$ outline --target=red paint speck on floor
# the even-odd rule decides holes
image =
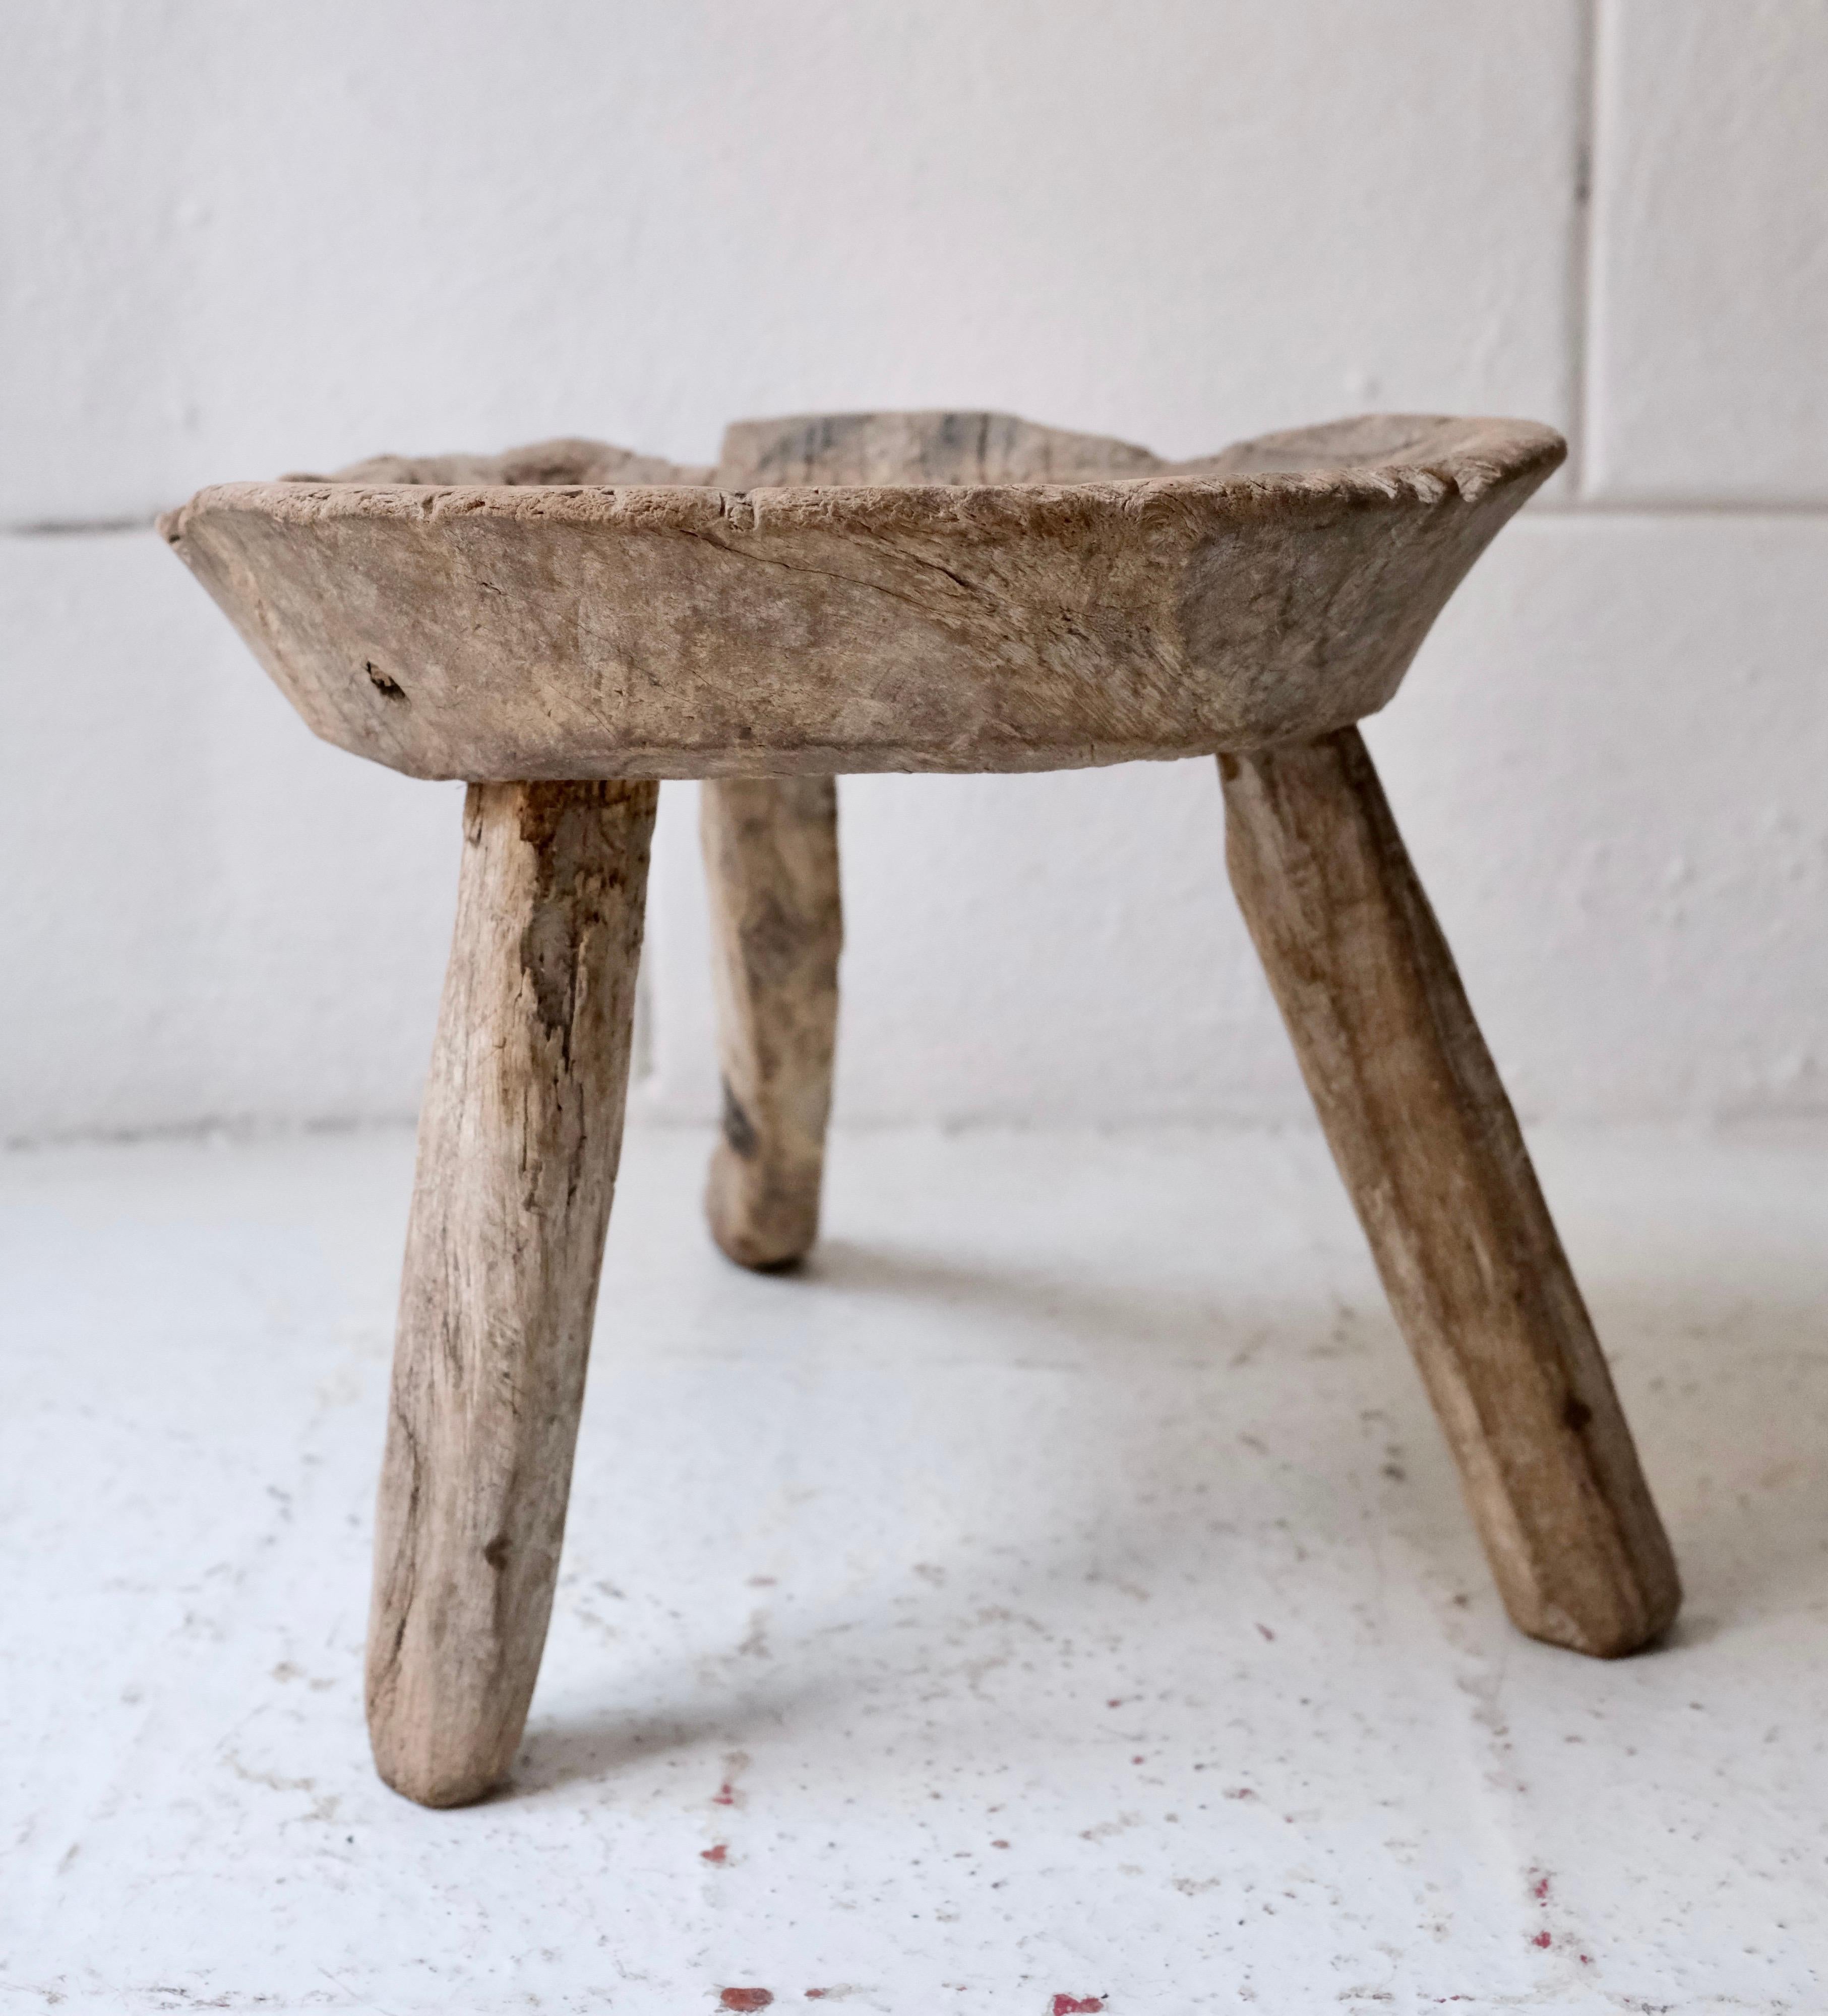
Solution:
[[[758,2011],[771,2005],[774,2000],[772,1992],[764,1988],[730,1987],[723,1989],[720,1996],[720,2007],[734,2011]]]
[[[732,1806],[735,1802],[734,1788],[730,1780],[726,1780],[721,1784],[712,1802],[722,1805]]]
[[[1545,1930],[1534,1935],[1531,1943],[1538,1948],[1547,1949],[1552,1945],[1552,1935]]]
[[[1100,1996],[1077,1998],[1061,1993],[1052,1998],[1051,2016],[1083,2016],[1086,2011],[1094,2016],[1104,2009],[1104,2000]]]
[[[708,1863],[719,1864],[726,1863],[727,1855],[727,1845],[719,1842],[711,1848],[701,1852],[701,1858]]]
[[[1266,1641],[1273,1642],[1276,1635],[1271,1628],[1260,1622],[1255,1626]]]
[[[1009,1841],[1004,1839],[995,1839],[990,1844],[993,1848],[1000,1849],[1008,1849],[1010,1846]]]
[[[1550,1879],[1547,1875],[1539,1878],[1534,1885],[1532,1894],[1539,1901],[1545,1903],[1549,1895]]]

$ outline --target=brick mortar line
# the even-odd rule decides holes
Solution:
[[[1590,381],[1595,248],[1593,221],[1597,196],[1598,138],[1599,108],[1599,10],[1603,0],[1581,0],[1575,75],[1574,190],[1568,258],[1569,423],[1568,492],[1576,501],[1585,498],[1588,481],[1592,431]]]

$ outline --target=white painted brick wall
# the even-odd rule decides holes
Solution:
[[[1828,0],[1601,0],[1591,391],[1593,494],[1608,499],[1828,504]]]
[[[306,736],[192,581],[137,524],[204,481],[327,464],[379,448],[490,448],[567,430],[708,459],[726,417],[824,406],[991,405],[1193,453],[1242,434],[1374,405],[1527,413],[1570,433],[1571,470],[1499,542],[1450,610],[1373,743],[1503,1065],[1528,1111],[1567,1116],[1788,1114],[1827,1107],[1828,423],[1823,401],[1828,191],[1828,0],[63,0],[12,19],[0,99],[5,269],[0,304],[0,631],[6,698],[0,752],[0,1135],[404,1114],[416,1103],[452,902],[454,794],[359,765]],[[849,933],[840,1110],[853,1118],[1278,1116],[1302,1111],[1300,1089],[1223,880],[1216,784],[1203,762],[1032,779],[852,779],[842,789]],[[690,788],[665,793],[647,970],[653,1114],[707,1112],[714,1078]]]

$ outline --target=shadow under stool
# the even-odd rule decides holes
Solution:
[[[501,1782],[518,1748],[548,1627],[623,1116],[650,840],[661,779],[701,778],[725,1107],[706,1204],[718,1244],[745,1266],[790,1265],[817,1237],[842,941],[835,776],[865,771],[1021,772],[1213,754],[1224,790],[1228,868],[1322,1123],[1440,1420],[1507,1611],[1526,1633],[1601,1658],[1637,1649],[1671,1622],[1680,1599],[1675,1568],[1600,1350],[1503,1089],[1354,723],[1389,701],[1433,621],[1481,550],[1563,455],[1559,436],[1527,422],[1377,416],[1262,438],[1188,463],[990,413],[831,416],[733,425],[716,469],[683,467],[590,441],[554,441],[498,457],[380,458],[334,475],[207,488],[161,527],[314,732],[415,777],[467,779],[456,930],[420,1122],[377,1527],[366,1698],[376,1763],[391,1786],[433,1806],[472,1802]]]

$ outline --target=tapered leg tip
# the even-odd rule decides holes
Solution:
[[[393,1791],[421,1806],[435,1809],[461,1808],[481,1802],[501,1789],[507,1780],[507,1773],[498,1767],[470,1768],[392,1758],[377,1743],[373,1747],[376,1772]]]
[[[1655,1647],[1674,1625],[1681,1607],[1682,1592],[1672,1574],[1666,1585],[1645,1593],[1641,1599],[1608,1615],[1581,1618],[1552,1606],[1539,1615],[1527,1618],[1513,1615],[1513,1621],[1525,1634],[1544,1643],[1599,1660],[1617,1660]]]
[[[713,1155],[705,1199],[705,1216],[713,1240],[728,1259],[750,1271],[773,1273],[791,1270],[803,1259],[817,1240],[818,1197],[817,1180],[770,1180],[770,1172],[738,1157],[727,1143],[720,1143]]]
[[[771,1242],[755,1236],[748,1228],[724,1226],[708,1214],[708,1221],[714,1242],[726,1258],[748,1271],[765,1273],[786,1273],[797,1269],[814,1242],[797,1239],[784,1242]]]

